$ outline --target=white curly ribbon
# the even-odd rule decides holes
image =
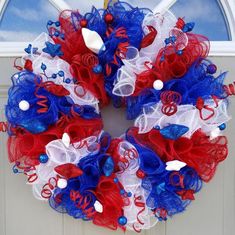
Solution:
[[[77,164],[79,163],[80,159],[90,154],[96,154],[99,150],[100,147],[99,142],[99,138],[96,136],[91,136],[76,143],[70,144],[67,148],[61,139],[59,139],[49,142],[46,146],[46,152],[49,158],[48,162],[44,164],[40,164],[40,165],[36,167],[36,173],[38,178],[33,184],[33,194],[37,199],[42,200],[47,200],[42,197],[41,192],[44,185],[48,182],[51,177],[56,177],[57,173],[54,170],[55,167],[68,163]]]
[[[128,229],[132,230],[136,229],[137,230],[148,229],[153,226],[159,221],[155,218],[152,211],[146,206],[143,212],[138,215],[138,214],[143,208],[135,206],[135,196],[141,196],[141,201],[145,203],[148,196],[149,192],[145,191],[141,186],[142,180],[136,176],[136,173],[139,168],[139,160],[137,155],[134,156],[134,153],[137,154],[137,150],[132,144],[127,141],[123,141],[118,144],[118,149],[120,157],[128,160],[129,165],[126,169],[123,167],[122,162],[119,163],[120,169],[125,169],[119,173],[116,174],[120,182],[123,186],[126,192],[130,192],[132,195],[128,198],[129,202],[128,205],[124,206],[124,215],[127,219],[127,225],[126,225]],[[126,152],[131,153],[127,159]],[[142,222],[140,223],[138,222],[138,218]]]
[[[215,107],[215,104],[213,100],[206,100],[205,104],[213,108],[215,113],[210,119],[206,120],[201,119],[199,111],[195,106],[191,105],[180,105],[177,107],[177,111],[174,115],[168,116],[163,114],[161,110],[162,108],[162,103],[160,102],[152,106],[147,106],[143,108],[143,114],[138,117],[135,121],[135,126],[139,128],[139,133],[146,133],[153,129],[155,126],[159,126],[161,129],[171,124],[178,124],[187,126],[190,130],[183,135],[186,137],[191,137],[192,134],[199,129],[208,134],[209,134],[220,125],[230,120],[232,118],[228,115],[227,106],[227,102],[223,100],[218,102],[218,107]],[[202,116],[205,117],[209,115],[208,110],[204,109],[202,111]]]
[[[146,63],[148,63],[148,67],[151,67],[151,63],[152,63],[156,60],[156,56],[160,50],[165,44],[165,38],[175,35],[177,38],[177,44],[184,40],[184,46],[186,46],[186,40],[187,36],[180,30],[174,29],[177,20],[173,14],[167,11],[164,15],[150,13],[145,16],[143,23],[143,29],[146,35],[149,31],[148,26],[153,26],[157,31],[157,35],[153,43],[149,46],[140,50],[134,47],[129,47],[126,56],[126,58],[121,61],[125,64],[117,71],[117,76],[112,93],[115,95],[125,97],[129,96],[133,94],[135,90],[136,75],[137,75],[147,70]],[[180,43],[181,47],[179,48],[183,49],[182,44]],[[181,31],[182,33],[178,32]]]
[[[49,42],[54,44],[53,40],[46,33],[42,33],[31,43],[32,47],[31,53],[27,55],[22,58],[23,60],[28,58],[32,61],[33,69],[34,73],[42,76],[43,81],[52,81],[57,84],[62,85],[70,92],[70,97],[75,104],[83,106],[84,105],[88,105],[94,107],[97,113],[99,113],[99,102],[97,98],[90,92],[81,86],[73,83],[73,78],[70,72],[70,65],[65,61],[61,59],[57,56],[53,58],[48,54],[43,52],[42,49],[45,48],[45,42]],[[55,79],[51,78],[52,74],[56,74],[60,71],[65,72],[63,77],[57,76]],[[47,68],[45,72],[47,76],[43,75],[43,72],[40,65],[45,64]],[[63,80],[68,78],[72,81],[68,84]],[[38,49],[36,53],[33,53],[33,47]]]

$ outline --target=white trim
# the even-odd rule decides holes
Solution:
[[[30,43],[24,42],[0,42],[0,57],[19,57],[25,55],[25,51],[24,50],[28,45]]]
[[[168,10],[175,4],[177,0],[163,0],[159,3],[158,4],[153,10],[153,13],[159,13],[163,14]]]
[[[29,42],[0,42],[0,57],[19,57],[25,55],[25,53],[24,49],[28,46]],[[235,42],[231,41],[217,41],[219,42],[214,41],[209,43],[211,44],[211,46],[209,56],[234,56],[235,58]]]
[[[210,56],[235,56],[235,0],[220,0],[221,5],[223,9],[228,22],[228,26],[230,30],[232,41],[212,41],[211,44]],[[26,42],[0,42],[0,57],[19,57],[25,54],[24,49],[30,43]],[[166,10],[170,8],[177,0],[162,0],[158,6],[153,11],[161,12]],[[54,7],[60,11],[66,10],[72,8],[63,0],[48,0]],[[0,0],[0,16],[2,15],[6,7],[9,0]]]
[[[71,6],[70,6],[63,0],[49,0],[49,1],[57,10],[61,12],[61,11],[68,10],[72,10]]]
[[[234,56],[235,58],[235,41],[214,41],[210,42],[211,47],[210,50],[209,56]]]
[[[227,21],[228,27],[230,30],[230,34],[232,42],[233,41],[235,41],[235,1],[233,0],[219,0],[218,3],[220,4],[224,11],[225,18]]]
[[[3,15],[9,1],[10,0],[0,0],[0,22],[1,20]]]

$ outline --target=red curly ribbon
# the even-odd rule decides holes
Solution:
[[[47,97],[42,95],[38,95],[36,92],[35,95],[38,99],[37,104],[37,105],[41,107],[42,108],[40,108],[36,111],[39,113],[46,113],[48,110],[48,104],[47,106],[48,101]]]
[[[113,60],[110,63],[117,65],[119,64],[118,59],[124,59],[126,58],[126,54],[128,50],[129,43],[128,36],[126,32],[126,29],[122,27],[119,27],[115,32],[115,36],[118,38],[125,39],[128,41],[120,42],[118,45],[116,50],[114,54]],[[107,64],[105,68],[106,74],[109,75],[111,74],[112,70],[112,69],[110,65],[111,64]],[[115,31],[110,27],[109,27],[106,32],[107,37],[108,37]]]
[[[79,191],[71,190],[70,195],[70,199],[75,203],[76,207],[80,208],[85,214],[86,214],[87,218],[92,218],[96,213],[96,212],[93,207],[87,208],[91,201],[91,199],[89,195],[84,196],[80,194],[80,192]]]
[[[179,187],[184,188],[184,177],[178,172],[172,172],[170,175],[170,180],[169,178],[171,185],[176,186],[181,186]],[[174,177],[178,177],[178,181],[179,182],[175,183],[173,178],[176,178]]]
[[[48,184],[47,182],[43,187],[41,192],[41,196],[46,199],[48,199],[52,196],[52,192],[55,188],[57,185],[58,177],[52,177],[48,180]]]
[[[14,62],[14,66],[13,64],[14,68],[15,68],[20,71],[23,71],[21,70],[25,69],[32,72],[33,70],[32,61],[28,59],[25,60],[25,62],[24,67],[23,67],[19,65],[17,65],[17,61],[22,58],[19,57],[15,59]]]
[[[23,163],[22,165],[22,163],[17,161],[14,166],[13,169],[15,168],[23,171],[20,173],[23,173],[29,178],[27,179],[29,183],[31,183],[35,182],[38,178],[38,176],[35,171],[36,171],[36,167],[26,162],[26,159]]]
[[[205,105],[204,100],[200,97],[199,97],[196,103],[196,107],[199,111],[200,117],[201,119],[206,121],[207,120],[208,120],[213,117],[215,113],[214,108],[211,107],[207,105]],[[209,111],[210,114],[208,116],[204,117],[202,113],[203,108],[204,109],[208,111]]]
[[[8,126],[7,122],[0,122],[0,132],[6,132],[7,130]]]
[[[40,108],[36,111],[39,113],[44,113],[48,111],[48,99],[47,97],[43,95],[39,95],[38,92],[40,88],[43,88],[49,92],[57,96],[61,96],[60,97],[69,95],[71,93],[61,85],[56,84],[53,82],[52,81],[42,82],[41,78],[39,82],[38,81],[35,77],[35,83],[37,87],[36,88],[34,93],[37,98],[38,98],[37,105],[42,108]]]
[[[140,218],[139,219],[141,212],[142,214],[145,210],[145,203],[141,201],[143,200],[143,199],[141,195],[139,196],[134,195],[134,203],[137,207],[141,208],[137,215],[137,220],[139,224],[144,225],[144,221],[143,223]],[[133,228],[136,232],[140,233],[141,231],[141,229],[137,229],[135,224],[133,224]]]
[[[160,98],[162,102],[163,105],[161,109],[162,113],[168,116],[174,115],[177,111],[177,104],[178,106],[181,102],[181,97],[180,93],[173,91],[164,91],[163,93],[162,91]]]
[[[138,153],[136,149],[132,148],[130,149],[126,149],[124,152],[123,156],[121,156],[119,160],[120,160],[121,164],[122,163],[124,164],[120,167],[122,168],[120,173],[124,172],[129,166],[131,164],[129,163],[131,159],[132,160],[138,157]]]
[[[228,85],[224,85],[223,87],[228,98],[228,96],[230,96],[235,95],[235,82],[232,83]]]
[[[24,70],[23,69],[23,67],[18,65],[17,66],[17,61],[22,58],[18,57],[16,59],[15,57],[14,64],[13,66],[15,66],[13,67],[20,71]]]
[[[89,67],[92,68],[96,65],[100,64],[99,63],[98,57],[91,53],[87,53],[81,56],[81,61],[83,64],[84,65]]]

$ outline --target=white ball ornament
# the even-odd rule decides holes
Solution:
[[[27,111],[30,107],[30,105],[28,101],[24,100],[23,100],[19,102],[19,108],[23,111]]]
[[[67,187],[67,180],[65,179],[59,179],[57,182],[57,186],[58,188],[63,189]]]
[[[153,88],[156,90],[161,90],[162,89],[164,85],[162,81],[160,80],[155,80],[153,84]]]

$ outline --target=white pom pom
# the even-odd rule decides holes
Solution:
[[[94,207],[97,212],[102,213],[103,212],[103,208],[102,204],[98,201],[96,200],[94,204]]]
[[[69,147],[70,143],[70,138],[68,134],[66,133],[64,133],[62,137],[62,141],[67,148]]]
[[[23,100],[19,102],[19,107],[22,111],[26,111],[30,108],[30,104],[25,100]]]
[[[153,88],[156,90],[161,90],[162,89],[164,85],[162,81],[160,80],[155,80],[153,84]]]
[[[173,161],[166,162],[166,166],[167,164],[166,169],[168,171],[179,171],[179,170],[187,165],[185,162],[182,162],[177,160],[173,160]]]
[[[59,179],[57,182],[57,186],[58,188],[63,189],[67,187],[67,180],[65,179]]]
[[[105,50],[106,49],[104,45],[104,43],[102,39],[98,33],[94,31],[90,30],[86,28],[82,28],[82,34],[86,47],[90,49],[93,52],[97,54],[98,54],[101,49]]]

